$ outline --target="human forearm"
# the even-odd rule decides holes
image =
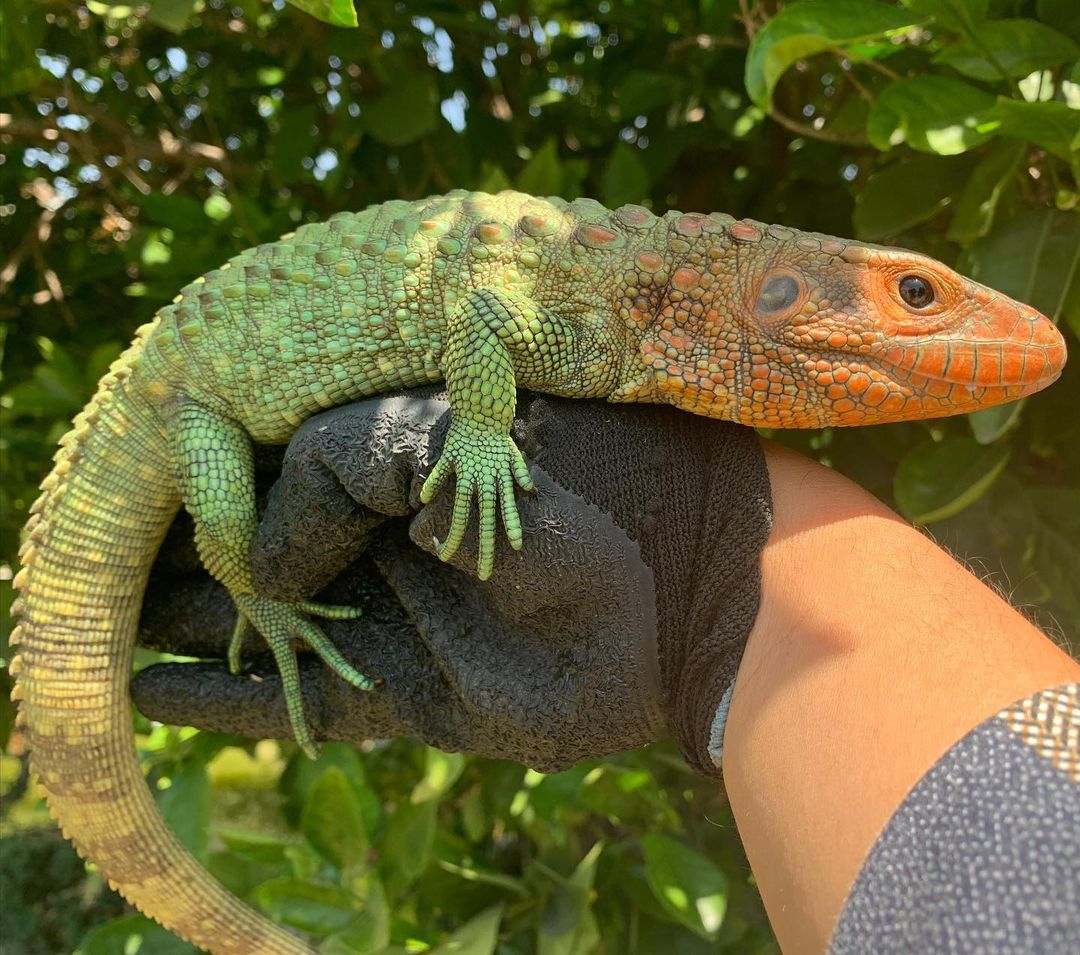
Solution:
[[[1042,633],[948,555],[865,492],[833,472],[788,451],[765,444],[774,498],[774,531],[762,556],[763,588],[761,608],[742,662],[725,735],[724,773],[732,806],[772,922],[785,952],[822,952],[846,895],[877,834],[912,785],[952,743],[987,716],[1032,691],[1077,677],[1080,668]]]

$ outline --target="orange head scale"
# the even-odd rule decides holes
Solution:
[[[909,251],[861,244],[744,220],[727,226],[728,242],[690,258],[702,267],[684,266],[673,271],[641,347],[644,362],[652,370],[659,399],[691,411],[759,427],[815,427],[869,424],[961,414],[1030,395],[1057,380],[1066,360],[1065,341],[1053,322],[1036,310],[961,275],[932,258]]]

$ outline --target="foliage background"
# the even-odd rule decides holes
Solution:
[[[0,262],[2,602],[9,605],[19,529],[57,440],[123,342],[186,282],[241,249],[342,209],[462,187],[528,191],[732,214],[922,249],[1043,310],[1079,336],[1080,7],[1072,0],[545,0],[535,3],[366,0],[357,17],[349,0],[154,0],[133,5],[5,0],[0,21]],[[276,916],[325,938],[325,952],[591,953],[775,951],[725,800],[690,775],[667,744],[545,778],[512,764],[441,754],[408,741],[328,747],[316,765],[295,757],[294,747],[143,725],[145,766],[170,822],[222,880]],[[962,419],[776,436],[852,476],[987,574],[1064,642],[1080,633],[1080,364],[1074,357],[1058,385],[1026,402]],[[4,738],[0,937],[7,952],[176,953],[191,951],[125,908],[52,832],[24,770],[23,746],[5,708],[0,726]]]

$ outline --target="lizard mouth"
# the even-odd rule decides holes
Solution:
[[[947,340],[928,338],[923,341],[894,345],[881,356],[883,363],[908,376],[915,382],[926,381],[981,390],[1003,389],[1018,397],[1028,395],[1048,386],[1059,378],[1067,358],[1064,337],[1052,321],[1034,309],[1010,302],[1008,307],[988,308],[975,322],[967,326],[964,337]]]

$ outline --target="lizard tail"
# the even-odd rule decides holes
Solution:
[[[46,791],[51,812],[81,855],[99,868],[114,889],[168,929],[216,955],[311,955],[312,949],[236,899],[202,868],[164,823],[139,767],[133,732],[128,685],[144,587],[152,561],[180,503],[162,434],[149,409],[128,395],[121,360],[63,440],[54,469],[42,484],[43,494],[34,505],[15,583],[22,593],[16,607],[22,617],[11,638],[19,650],[10,667],[17,680],[13,698],[21,701],[18,723],[26,729],[33,767]]]

